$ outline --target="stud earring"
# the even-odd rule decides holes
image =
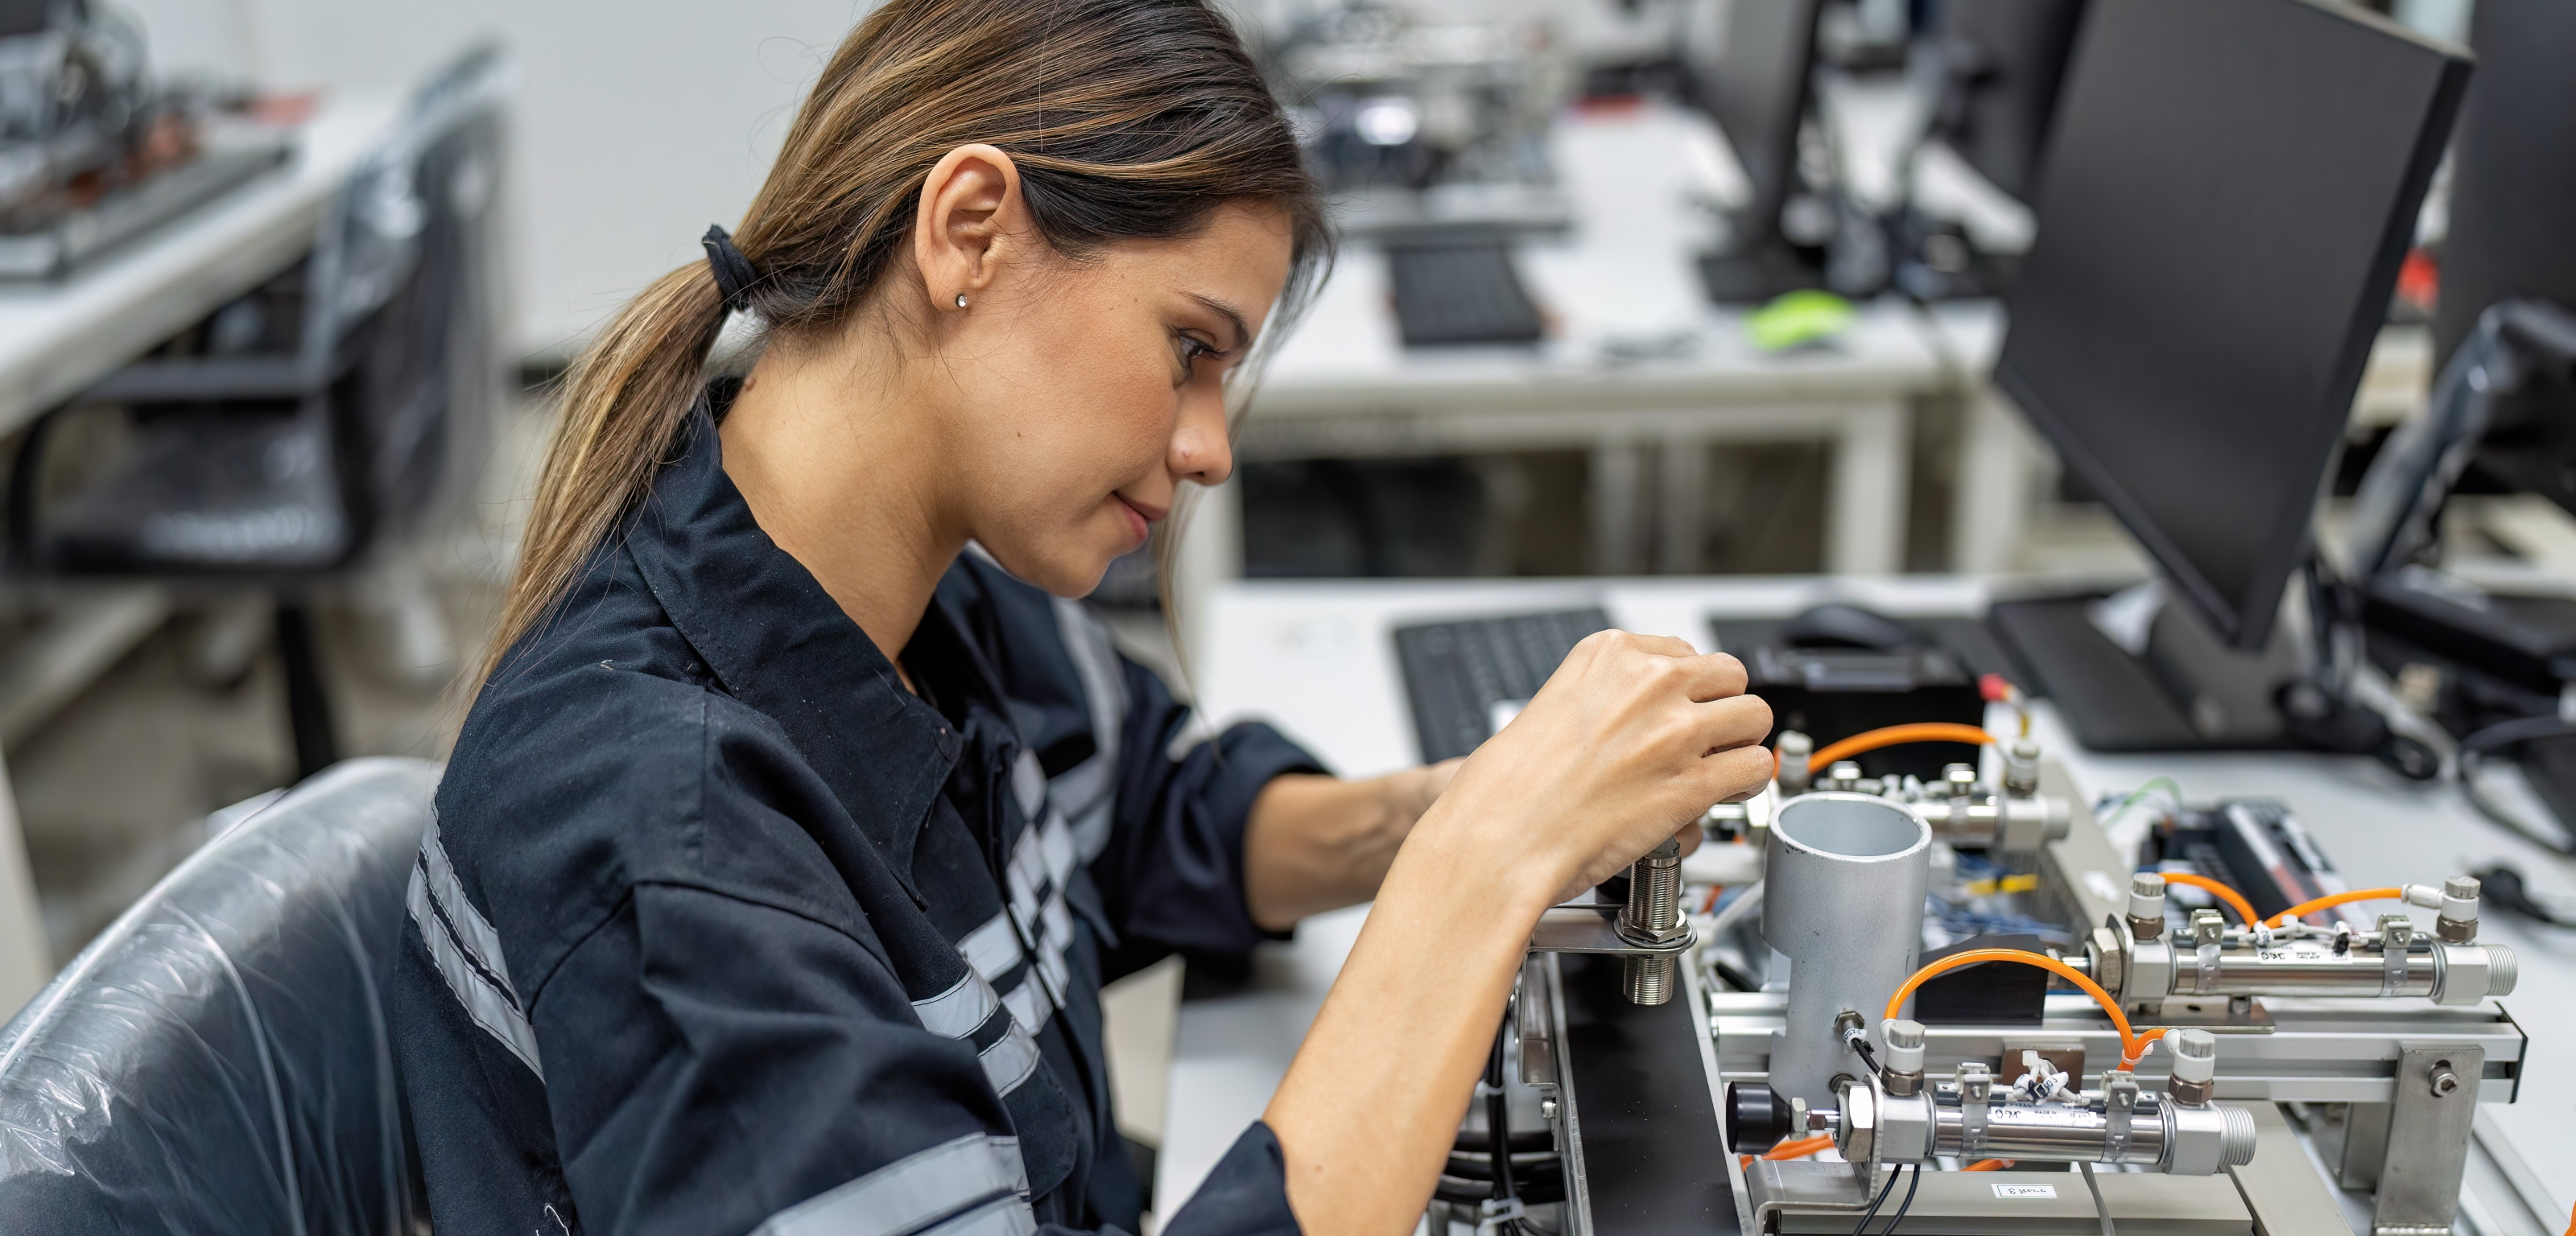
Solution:
[[[965,309],[968,305],[968,297],[962,292],[956,296],[955,305],[957,309]]]

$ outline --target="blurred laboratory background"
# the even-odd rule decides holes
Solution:
[[[1208,653],[1230,581],[1465,577],[1970,577],[2032,601],[1997,608],[1978,647],[2034,690],[2098,681],[2062,610],[2132,654],[2087,742],[2217,744],[2253,724],[2210,679],[2271,638],[2284,597],[2340,597],[2503,681],[2474,721],[2576,675],[2568,614],[2531,602],[2534,627],[2456,632],[2436,610],[2463,585],[2563,598],[2576,588],[2576,418],[2547,390],[2459,427],[2431,404],[2437,373],[2465,347],[2547,352],[2576,293],[2575,29],[2552,0],[2244,4],[2286,46],[2366,28],[2388,48],[2473,48],[2477,56],[2391,57],[2362,82],[2213,68],[2232,39],[2142,17],[2134,0],[1243,0],[1229,5],[1289,105],[1346,242],[1329,284],[1245,396],[1236,481],[1206,496],[1173,556],[1122,559],[1094,600],[1136,652],[1164,664]],[[805,88],[867,4],[845,0],[0,0],[0,446],[9,462],[0,594],[0,1013],[12,1008],[178,862],[279,790],[353,755],[442,755],[549,429],[551,384],[602,318],[747,205]],[[1444,703],[1407,662],[1421,756],[1482,738],[1493,689]],[[2424,655],[2389,667],[2424,715],[2465,709]],[[2321,585],[2311,548],[2365,542],[2374,558]],[[2415,466],[2354,514],[2374,464],[2403,446]],[[2566,380],[2564,355],[2519,369],[2532,391]],[[2537,325],[2480,317],[2518,296]]]

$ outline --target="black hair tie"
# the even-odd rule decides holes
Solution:
[[[735,245],[730,235],[721,226],[711,225],[701,240],[716,284],[727,310],[742,313],[750,308],[750,291],[758,276],[749,260]]]

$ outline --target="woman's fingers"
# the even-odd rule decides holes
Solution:
[[[1580,679],[1600,668],[1611,668],[1617,677],[1638,684],[1651,692],[1672,691],[1693,702],[1706,702],[1742,695],[1749,681],[1742,663],[1726,653],[1702,654],[1688,642],[1675,637],[1605,630],[1583,640],[1550,681]]]
[[[1694,705],[1691,711],[1706,742],[1703,751],[1721,751],[1759,743],[1769,734],[1774,718],[1766,701],[1754,696],[1738,695]]]
[[[1774,775],[1774,760],[1770,750],[1759,746],[1744,746],[1713,753],[1703,758],[1704,778],[1710,802],[1739,801],[1759,791]]]

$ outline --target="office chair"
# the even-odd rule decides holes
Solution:
[[[354,759],[300,786],[203,846],[88,946],[0,1032],[0,1231],[58,1233],[308,1233],[314,1236],[411,1236],[424,1208],[387,1025],[385,989],[401,940],[405,895],[440,766],[413,759]]]
[[[11,473],[11,531],[19,569],[35,575],[161,579],[202,586],[261,587],[278,595],[278,636],[300,776],[326,768],[338,755],[312,641],[310,595],[367,562],[372,551],[422,524],[452,481],[449,460],[476,452],[498,393],[492,324],[495,200],[503,154],[501,59],[487,48],[469,55],[420,90],[397,129],[357,168],[329,206],[309,258],[39,421],[24,438]]]

